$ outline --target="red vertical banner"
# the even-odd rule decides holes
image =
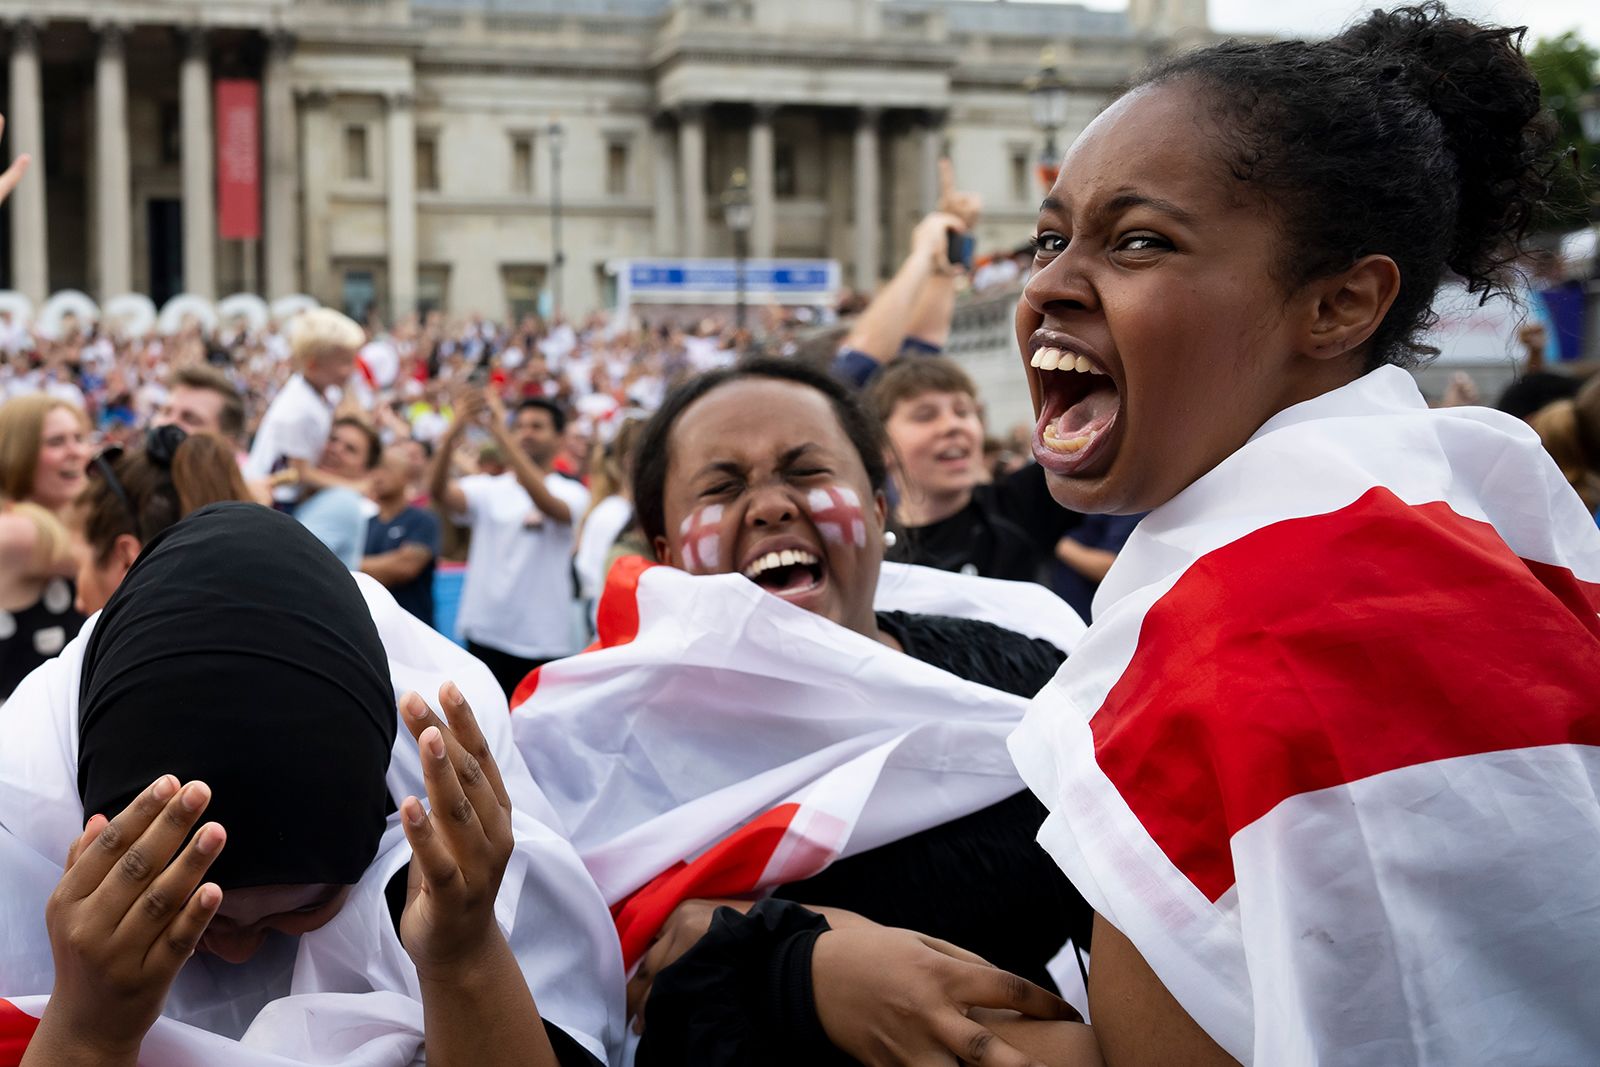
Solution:
[[[261,235],[259,82],[249,79],[219,79],[215,81],[216,173],[218,204],[218,234],[223,240],[258,239]]]

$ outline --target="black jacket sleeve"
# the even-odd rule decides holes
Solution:
[[[706,935],[655,979],[645,1009],[645,1025],[636,1060],[638,1067],[735,1067],[765,1063],[777,1067],[831,1067],[856,1063],[830,1044],[817,1018],[811,976],[811,960],[816,938],[829,929],[826,919],[793,902],[767,899],[742,915],[733,908],[718,908]]]

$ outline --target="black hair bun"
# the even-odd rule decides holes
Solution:
[[[1489,292],[1501,284],[1501,271],[1516,254],[1517,243],[1549,190],[1555,165],[1555,125],[1542,109],[1540,85],[1520,49],[1526,28],[1486,27],[1452,15],[1442,3],[1433,2],[1374,13],[1329,42],[1332,46],[1368,58],[1379,81],[1417,96],[1437,117],[1460,180],[1457,221],[1446,263],[1475,292]]]

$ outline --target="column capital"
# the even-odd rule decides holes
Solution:
[[[208,54],[210,30],[198,24],[184,24],[174,27],[174,31],[178,38],[184,58],[188,60],[207,58]]]
[[[781,104],[766,102],[756,102],[751,105],[752,119],[753,123],[769,124],[774,120],[781,109]]]
[[[415,103],[415,94],[409,90],[394,90],[383,93],[384,106],[391,111],[401,111],[414,109]]]
[[[884,108],[875,106],[863,106],[857,110],[857,127],[875,127],[879,125],[884,114]]]
[[[12,48],[36,50],[39,42],[40,23],[37,19],[23,17],[9,21],[8,25],[12,38]]]
[[[319,109],[327,107],[331,101],[331,94],[325,89],[317,87],[303,87],[295,89],[294,94],[297,102],[301,107]]]
[[[297,42],[296,36],[290,31],[280,26],[264,31],[263,35],[267,43],[269,58],[276,60],[285,60],[291,55]]]
[[[680,122],[702,122],[706,119],[711,105],[707,102],[689,102],[679,104],[674,110]]]
[[[91,28],[96,35],[101,52],[122,53],[125,49],[126,39],[130,29],[128,24],[112,20],[97,20],[91,23]]]
[[[937,130],[943,128],[947,123],[949,116],[949,109],[924,109],[917,115],[918,123],[924,128],[930,130]]]

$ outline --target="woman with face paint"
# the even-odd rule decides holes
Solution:
[[[1087,639],[1033,704],[1010,746],[1020,772],[1052,809],[1039,840],[1097,909],[1087,1026],[966,1012],[927,948],[853,967],[844,953],[874,947],[847,928],[823,936],[815,953],[819,1016],[839,1045],[868,1064],[905,1062],[897,1050],[937,1040],[947,1060],[1013,1065],[1585,1063],[1600,1049],[1594,990],[1600,982],[1600,738],[1594,717],[1600,676],[1600,532],[1530,430],[1503,414],[1469,407],[1430,411],[1407,370],[1429,354],[1418,339],[1447,270],[1484,295],[1504,291],[1521,236],[1560,164],[1519,30],[1480,26],[1432,4],[1376,13],[1330,41],[1227,42],[1169,59],[1101,114],[1073,144],[1037,220],[1035,269],[1017,311],[1017,335],[1038,418],[1033,450],[1062,506],[1094,514],[1149,512],[1108,574]],[[950,1042],[955,1024],[986,1024],[977,1041]]]
[[[781,638],[770,653],[798,656],[794,695],[786,720],[813,740],[801,758],[824,758],[832,692],[868,685],[864,662],[916,660],[933,668],[930,689],[944,691],[913,710],[922,723],[952,722],[968,712],[963,679],[980,692],[1030,696],[1064,659],[1056,647],[984,621],[877,609],[885,541],[884,450],[881,431],[835,380],[791,361],[758,361],[698,377],[669,396],[640,438],[633,484],[639,522],[659,561],[695,575],[738,577],[780,601],[848,630],[854,651],[837,662]],[[1041,987],[1053,984],[1045,965],[1069,936],[1084,945],[1086,911],[1074,890],[1033,843],[1041,812],[1032,795],[1001,784],[995,796],[933,826],[835,858],[816,874],[767,887],[773,899],[751,906],[763,889],[737,901],[696,897],[678,903],[644,953],[629,987],[629,1007],[642,1034],[639,1063],[835,1062],[841,1057],[817,1022],[809,965],[813,943],[831,925],[914,928],[969,980],[974,1000],[1057,1017],[1065,1007]],[[560,775],[574,731],[547,721],[537,736],[517,735],[541,782]],[[1071,613],[1037,587],[924,570],[940,584],[1007,587]],[[775,745],[748,706],[730,717],[744,747],[759,750]],[[581,727],[616,721],[617,690],[604,704],[589,700]],[[715,728],[691,697],[671,719],[701,732]],[[539,727],[540,697],[550,685],[541,682],[526,707],[517,707],[517,727]],[[674,663],[662,668],[660,685],[692,693],[697,683]],[[727,632],[710,635],[739,653],[751,624],[730,622]],[[579,846],[594,813],[562,810]],[[629,748],[643,748],[638,706],[630,704]],[[728,1031],[718,1021],[732,1012],[756,1021]],[[779,628],[791,610],[764,613]],[[934,801],[909,795],[904,802],[936,809]],[[713,775],[703,754],[698,777]],[[625,774],[613,758],[610,780]],[[639,807],[637,794],[615,803]],[[997,722],[997,740],[1011,727]]]
[[[549,809],[512,747],[489,672],[402,610],[373,580],[350,574],[294,520],[252,503],[205,507],[153,537],[106,604],[61,656],[28,677],[0,725],[0,924],[8,933],[0,973],[0,1048],[24,1049],[21,1064],[225,1063],[242,1067],[335,1062],[385,1067],[415,1063],[596,1065],[620,1032],[621,969],[605,907],[571,848],[542,821]],[[412,688],[439,693],[437,713]]]

